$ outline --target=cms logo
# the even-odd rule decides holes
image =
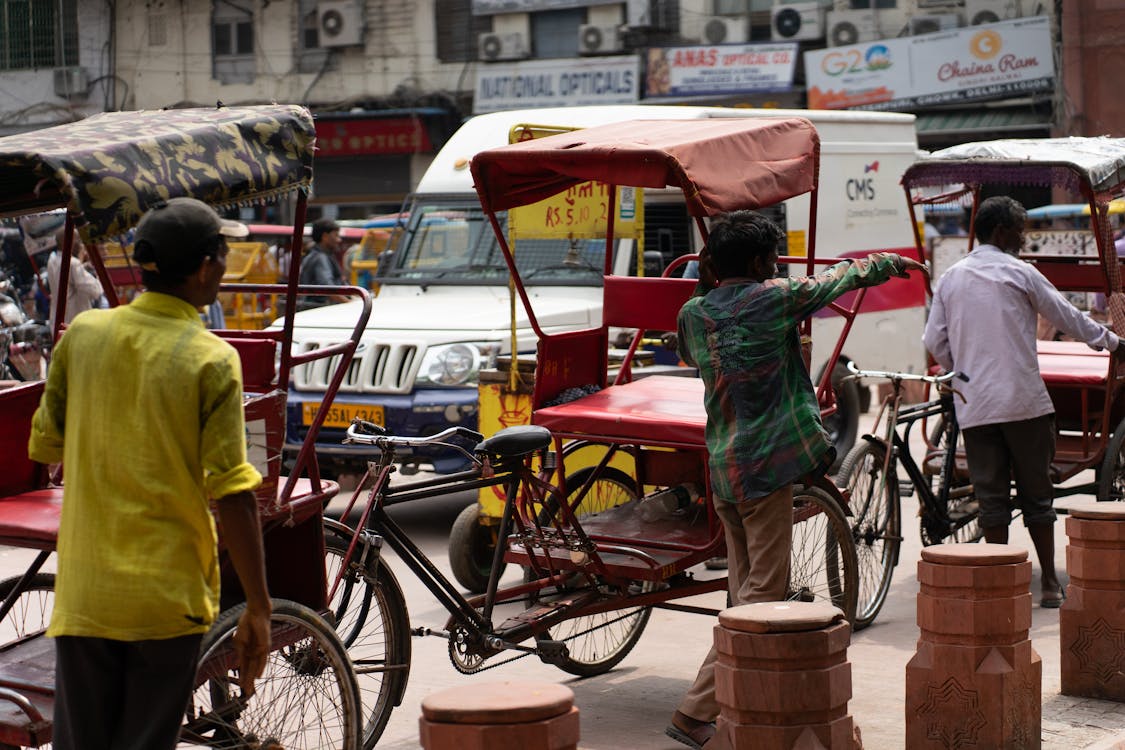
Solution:
[[[873,178],[869,177],[863,178],[852,178],[847,180],[845,188],[847,198],[851,201],[873,201],[875,198],[875,188]]]

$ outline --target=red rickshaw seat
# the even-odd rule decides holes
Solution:
[[[1107,351],[1097,352],[1082,342],[1038,341],[1037,345],[1040,374],[1048,387],[1105,387],[1109,375],[1110,356]]]
[[[54,549],[57,539],[63,492],[61,487],[30,491],[0,499],[0,544],[38,549]]]
[[[703,402],[704,383],[698,378],[654,375],[628,383],[609,387],[565,404],[537,409],[533,412],[532,423],[562,434],[610,438],[619,441],[623,438],[650,444],[672,444],[705,447],[706,415]]]

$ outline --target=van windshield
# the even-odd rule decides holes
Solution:
[[[392,255],[382,257],[379,270],[380,281],[388,283],[437,284],[507,285],[508,269],[487,217],[479,205],[443,201],[431,203],[417,203],[412,207],[406,231]],[[521,239],[516,242],[514,252],[523,282],[527,285],[601,285],[604,266],[605,238],[590,239]],[[506,232],[508,219],[505,212],[497,215]]]

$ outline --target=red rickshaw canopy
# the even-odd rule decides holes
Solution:
[[[803,118],[785,117],[695,119],[691,120],[636,120],[588,128],[478,152],[471,164],[475,187],[485,210],[499,211],[539,201],[589,179],[616,185],[651,188],[678,187],[683,191],[691,216],[712,216],[731,210],[768,206],[816,189],[819,159],[819,137],[812,123]]]

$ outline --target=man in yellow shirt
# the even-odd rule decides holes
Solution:
[[[201,639],[219,611],[219,568],[216,529],[209,505],[214,501],[225,545],[248,601],[236,635],[244,694],[250,694],[268,656],[270,605],[265,580],[260,524],[254,494],[262,478],[246,457],[240,362],[234,349],[204,328],[197,309],[214,301],[226,266],[227,237],[246,233],[243,225],[222,220],[209,206],[193,199],[176,198],[149,210],[137,227],[134,257],[142,269],[146,292],[129,305],[108,310],[91,310],[78,315],[56,345],[43,398],[35,415],[29,449],[34,461],[65,464],[64,499],[59,533],[55,607],[47,634],[56,638],[57,686],[53,743],[56,749],[174,748],[193,682]]]

